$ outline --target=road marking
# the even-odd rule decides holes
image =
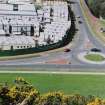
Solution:
[[[54,72],[46,71],[0,71],[1,75],[3,73],[16,74],[14,73],[21,74],[32,74],[30,73],[37,74],[58,74],[65,75],[63,74],[68,75],[68,74],[75,75],[105,75],[105,72],[101,73],[103,72],[58,72],[52,71]]]

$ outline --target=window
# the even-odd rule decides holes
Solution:
[[[13,11],[18,11],[18,4],[13,4]]]

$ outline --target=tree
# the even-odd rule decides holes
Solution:
[[[101,5],[101,10],[100,14],[103,19],[105,19],[105,3],[104,1]]]
[[[102,3],[105,2],[105,0],[86,0],[91,11],[95,16],[99,18],[100,16]],[[103,12],[104,12],[104,11],[103,10]]]

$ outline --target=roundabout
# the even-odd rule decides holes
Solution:
[[[21,52],[26,54],[21,56],[17,54],[15,57],[15,55],[11,57],[7,56],[4,61],[4,57],[1,57],[0,62],[0,69],[4,70],[5,69],[10,69],[10,70],[15,68],[15,69],[19,68],[26,70],[26,69],[41,70],[46,70],[50,71],[51,70],[55,71],[59,69],[61,72],[61,70],[66,71],[84,71],[85,69],[88,71],[105,71],[104,69],[105,67],[105,62],[104,60],[100,61],[92,61],[86,58],[87,53],[91,55],[90,48],[94,48],[96,47],[100,49],[104,54],[101,53],[101,55],[103,55],[102,59],[103,59],[105,52],[105,48],[104,44],[100,42],[90,30],[85,21],[84,15],[82,13],[80,6],[80,1],[76,0],[73,0],[77,2],[75,4],[71,4],[72,6],[71,10],[72,9],[74,13],[76,19],[71,19],[72,23],[71,26],[75,21],[76,31],[75,36],[71,32],[71,34],[67,33],[66,33],[66,37],[63,37],[63,40],[64,38],[62,45],[65,45],[63,44],[67,45],[67,40],[72,38],[69,37],[74,37],[73,38],[73,39],[68,41],[72,44],[66,48],[68,48],[72,50],[69,52],[64,52],[63,46],[60,46],[62,47],[58,49],[58,48],[56,45],[53,47],[57,47],[56,49],[52,50],[52,46],[49,44],[44,48],[42,49],[43,45],[39,48],[38,46],[37,49],[38,51],[38,48],[41,50],[49,48],[49,45],[51,48],[50,52],[49,50],[45,51],[47,52],[35,53],[35,49],[34,47],[34,51],[32,47],[31,49],[30,47],[29,52],[31,51],[34,53],[30,54],[27,54],[27,52],[29,51],[27,50],[21,49]],[[78,24],[79,19],[80,20],[82,21],[82,24]],[[51,32],[53,27],[55,28],[57,27],[53,26],[50,31]],[[59,39],[58,34],[54,34],[58,37]],[[80,18],[76,18],[79,16],[81,16]],[[11,51],[14,52],[18,50],[16,50]],[[9,55],[11,53],[5,53]],[[68,39],[67,35],[68,34],[69,38]],[[91,56],[93,57],[91,58],[97,58],[95,57]],[[74,18],[71,14],[72,18]],[[60,28],[59,31],[60,32],[61,32]],[[60,45],[61,43],[62,41],[60,41]],[[58,23],[57,26],[59,27]],[[40,34],[40,35],[41,36],[43,34]],[[61,34],[61,33],[59,34],[60,36]],[[37,53],[38,55],[38,56],[36,55]],[[64,62],[63,63],[63,64],[60,63]],[[50,25],[52,24],[47,24]],[[30,37],[32,36],[27,36]],[[55,38],[54,41],[56,38],[55,36]],[[4,54],[3,51],[2,53]],[[90,55],[89,56],[91,59]],[[42,33],[44,32],[40,32]],[[50,35],[52,35],[51,33]],[[27,57],[25,56],[27,55]],[[101,58],[100,56],[99,58]],[[65,43],[66,41],[66,44]],[[20,52],[19,53],[20,55]],[[68,63],[69,62],[71,63]]]
[[[86,63],[95,64],[105,64],[105,54],[104,54],[100,52],[83,52],[78,55],[79,60],[80,60]]]

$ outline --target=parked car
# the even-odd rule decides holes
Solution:
[[[92,48],[91,51],[94,52],[101,52],[101,50],[97,48]]]
[[[68,48],[64,49],[64,52],[68,52],[72,51]]]

